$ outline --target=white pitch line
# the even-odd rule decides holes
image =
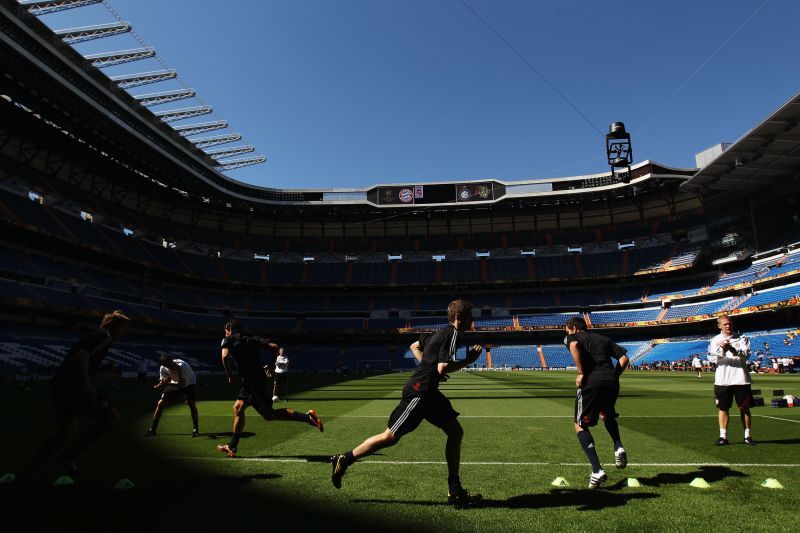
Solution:
[[[800,420],[795,420],[784,418],[776,417],[765,415],[752,415],[758,417],[771,419],[795,423],[800,423]]]

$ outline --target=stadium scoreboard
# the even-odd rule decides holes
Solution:
[[[485,181],[481,182],[473,182],[438,184],[378,186],[368,192],[368,200],[379,205],[416,205],[449,204],[482,202],[493,201],[505,195],[505,185],[492,181]]]

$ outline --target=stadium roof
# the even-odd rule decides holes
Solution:
[[[800,93],[797,93],[777,110],[734,143],[726,150],[699,171],[681,187],[687,191],[701,193],[708,190],[720,190],[747,193],[772,189],[778,186],[787,185],[796,186],[797,179],[800,174]]]

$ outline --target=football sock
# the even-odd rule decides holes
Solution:
[[[290,416],[293,421],[303,422],[308,423],[309,419],[309,417],[307,413],[302,413],[295,411]]]
[[[577,435],[579,442],[591,464],[593,473],[599,472],[602,468],[596,450],[593,438],[591,434],[588,430],[578,431]]]
[[[153,419],[153,420],[150,427],[153,431],[157,430],[157,427],[159,423],[159,420],[157,419]]]
[[[744,438],[750,438],[751,436],[751,431],[749,428],[745,428],[744,433]]]
[[[616,417],[606,417],[604,423],[606,429],[614,444],[614,450],[616,450],[623,447],[621,441],[618,423],[617,422]]]
[[[349,466],[356,461],[355,460],[355,459],[352,451],[347,451],[343,456],[342,463],[345,468]]]
[[[459,475],[449,475],[448,478],[448,484],[449,494],[456,494],[461,488],[461,484]]]
[[[727,429],[722,429],[721,427],[720,432],[720,438],[727,439]]]
[[[231,438],[229,444],[229,448],[236,450],[238,446],[238,443],[240,439],[240,434],[236,433],[234,433]]]

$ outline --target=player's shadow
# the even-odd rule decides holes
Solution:
[[[217,476],[210,476],[203,479],[212,483],[216,487],[227,487],[245,485],[249,484],[257,480],[271,480],[283,477],[281,474],[269,473],[261,473],[259,474],[250,474],[238,476],[227,475]]]
[[[660,473],[654,476],[646,478],[637,478],[642,485],[650,487],[659,487],[663,485],[678,484],[688,484],[696,478],[700,477],[711,484],[722,480],[729,477],[746,477],[746,474],[739,471],[735,471],[723,466],[703,466],[698,470],[686,473]],[[622,480],[606,488],[609,490],[618,490],[624,487],[626,480]]]
[[[756,441],[756,445],[761,444],[800,444],[800,438],[792,438],[788,439],[768,440],[760,440]]]
[[[213,439],[224,437],[232,437],[234,433],[230,432],[209,432],[205,433],[201,433],[200,435]],[[257,435],[253,432],[243,432],[239,434],[240,438],[247,438]]]
[[[478,505],[470,508],[479,509],[491,508],[500,509],[536,509],[566,507],[574,507],[579,511],[585,511],[624,506],[630,501],[659,498],[659,494],[649,493],[633,493],[609,492],[604,490],[592,491],[581,489],[551,489],[548,493],[517,495],[504,500],[483,499]],[[450,506],[445,501],[407,501],[368,499],[352,499],[352,503],[397,503],[427,506]]]

